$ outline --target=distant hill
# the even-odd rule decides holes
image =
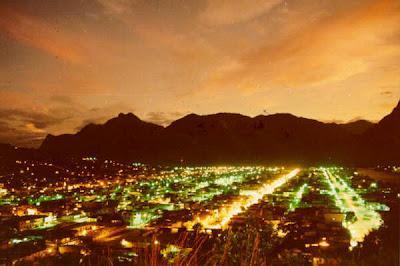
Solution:
[[[356,134],[361,134],[365,132],[370,128],[374,126],[375,124],[369,121],[365,120],[358,120],[343,124],[340,124],[340,126],[344,128],[350,132]]]
[[[30,148],[22,148],[16,147],[12,145],[3,143],[0,143],[0,159],[1,161],[8,160],[12,160],[21,159],[19,160],[35,158],[39,159],[42,155],[38,150]]]
[[[40,160],[45,158],[45,154],[35,149],[25,148],[21,148],[15,147],[9,144],[0,143],[0,175],[5,174],[3,173],[8,173],[12,166],[15,162],[17,160],[27,160],[31,159]]]
[[[58,136],[48,135],[40,147],[40,151],[53,156],[95,156],[155,163],[182,163],[197,164],[220,163],[282,163],[286,162],[301,163],[338,163],[359,164],[381,162],[391,163],[400,161],[396,151],[400,150],[400,109],[399,104],[391,113],[376,124],[363,120],[345,124],[325,123],[288,114],[276,114],[251,118],[240,114],[224,113],[209,115],[201,115],[191,114],[175,121],[165,128],[154,124],[143,121],[133,114],[121,114],[101,125],[89,124],[75,134]]]
[[[127,114],[120,114],[116,117],[109,120],[104,125],[89,124],[81,129],[77,134],[66,134],[58,136],[48,135],[41,145],[40,150],[53,155],[103,155],[108,157],[127,158],[132,155],[147,154],[152,148],[152,140],[157,138],[163,127],[143,121],[131,113]]]

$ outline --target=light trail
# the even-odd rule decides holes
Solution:
[[[203,228],[208,229],[225,229],[232,218],[236,215],[243,212],[252,205],[257,203],[266,195],[271,194],[278,188],[283,185],[298,174],[301,171],[298,169],[294,169],[289,173],[275,180],[271,183],[266,183],[254,190],[241,191],[240,194],[242,197],[232,202],[227,206],[215,210],[210,214],[203,217],[198,216],[191,221],[184,223],[184,226],[189,229],[192,229],[196,224],[200,224]]]
[[[330,194],[334,197],[335,205],[344,213],[352,212],[356,218],[350,221],[344,220],[342,224],[349,232],[351,237],[350,242],[350,249],[358,245],[358,243],[363,242],[365,237],[373,230],[377,230],[384,223],[379,213],[377,212],[363,200],[361,196],[341,178],[331,173],[330,170],[324,169],[322,171],[330,189]]]
[[[289,203],[288,212],[291,212],[295,210],[299,205],[304,194],[305,193],[308,186],[307,183],[304,183],[296,192],[292,201]]]

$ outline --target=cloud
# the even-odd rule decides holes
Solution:
[[[73,118],[77,111],[73,108],[66,108],[62,106],[56,106],[49,108],[41,108],[38,106],[35,108],[26,107],[26,108],[21,107],[7,108],[4,107],[0,108],[0,128],[1,132],[0,137],[0,142],[4,142],[19,145],[33,147],[37,146],[46,135],[50,128],[59,127],[72,118]]]
[[[134,1],[122,0],[115,0],[111,1],[107,0],[97,0],[103,7],[106,12],[112,14],[121,14],[125,12],[132,7],[129,5],[135,2]]]
[[[0,123],[4,129],[0,135],[0,142],[5,142],[32,147],[37,147],[41,140],[49,133],[55,135],[67,133],[74,133],[88,122],[102,123],[121,112],[130,112],[134,111],[132,105],[107,97],[107,101],[100,104],[95,100],[91,105],[87,100],[82,102],[82,97],[76,97],[74,93],[69,95],[61,94],[52,94],[47,93],[41,94],[27,90],[20,91],[8,90],[0,90]],[[25,138],[33,141],[21,141],[22,136],[27,136]],[[94,98],[91,95],[90,99]]]
[[[212,26],[229,25],[245,22],[256,18],[266,13],[272,9],[279,4],[283,2],[283,0],[255,0],[251,1],[235,0],[208,0],[205,10],[200,14],[200,19],[208,25]]]
[[[146,114],[145,120],[156,124],[164,126],[168,126],[170,123],[179,118],[185,115],[187,113],[175,112],[150,112]]]
[[[50,55],[70,63],[81,63],[84,59],[84,53],[80,47],[65,34],[60,33],[57,28],[57,27],[48,23],[44,20],[30,15],[9,7],[2,7],[0,10],[0,30],[6,33],[10,37],[26,45],[40,50]]]
[[[245,1],[238,0],[148,1],[144,0],[46,1],[0,1],[0,91],[1,121],[5,122],[2,139],[14,140],[19,143],[23,134],[33,142],[46,134],[73,133],[89,122],[101,123],[121,112],[135,111],[138,115],[158,124],[166,125],[181,115],[172,111],[183,110],[204,114],[225,111],[256,115],[268,106],[268,112],[288,112],[318,119],[340,118],[346,121],[358,114],[372,120],[387,113],[390,102],[399,97],[400,23],[399,2],[394,0],[320,1],[265,0]]]
[[[159,9],[159,5],[153,6],[147,1],[133,1],[119,0],[115,1],[97,0],[102,5],[106,15],[114,18],[124,23],[127,28],[138,37],[145,42],[147,47],[158,52],[160,52],[166,49],[168,52],[168,56],[172,56],[177,57],[181,60],[200,61],[214,53],[213,47],[199,34],[197,34],[197,27],[189,21],[179,24],[171,23],[171,19],[166,15],[162,15]],[[176,10],[180,6],[185,5],[180,2],[175,5]],[[185,24],[192,25],[191,28]],[[180,12],[174,10],[177,14]]]
[[[22,122],[25,124],[30,124],[37,129],[44,129],[50,126],[58,124],[70,118],[69,114],[62,114],[63,111],[53,109],[48,112],[42,112],[30,110],[18,109],[8,109],[0,108],[0,116],[3,120],[12,120]]]
[[[206,85],[212,90],[216,88],[236,88],[243,91],[250,90],[257,90],[267,87],[307,87],[324,85],[343,81],[358,74],[367,72],[375,67],[380,67],[396,56],[400,55],[400,46],[398,42],[393,36],[400,33],[400,26],[398,22],[400,18],[399,5],[392,0],[379,0],[363,6],[358,6],[348,9],[339,11],[335,14],[327,15],[315,21],[310,25],[276,42],[265,40],[263,45],[228,63],[235,68],[221,66],[211,77]]]
[[[74,101],[70,96],[62,95],[54,95],[50,97],[49,96],[50,101],[51,101],[62,104],[70,104],[74,103]]]
[[[0,108],[0,143],[9,143],[21,146],[38,147],[47,134],[55,134],[74,133],[89,123],[102,123],[115,116],[121,111],[132,112],[133,108],[130,106],[120,102],[110,104],[97,107],[91,107],[84,105],[78,103],[72,99],[58,95],[50,97],[51,104],[46,107],[41,104],[37,104],[28,108],[24,108],[23,106],[11,108]]]
[[[34,123],[28,123],[24,126],[26,126],[26,128],[29,132],[42,134],[45,133],[45,130],[42,129],[37,127]]]
[[[354,122],[362,120],[366,121],[366,119],[362,116],[358,116],[354,117],[348,121],[346,122],[349,123]]]
[[[0,121],[0,143],[5,143],[9,144],[10,143],[19,146],[34,147],[39,146],[44,136],[43,132],[39,132],[35,130],[32,131],[29,127],[21,125],[17,127],[14,125],[10,125],[4,121]]]
[[[391,91],[383,91],[379,94],[386,96],[392,96],[393,94],[393,92]]]
[[[110,117],[104,116],[97,116],[99,117],[88,118],[83,120],[80,124],[80,125],[75,128],[76,131],[78,131],[80,130],[86,126],[90,124],[100,124],[109,119],[110,119]]]

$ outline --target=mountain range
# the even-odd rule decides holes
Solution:
[[[229,113],[220,113],[209,115],[202,115],[190,114],[175,121],[166,127],[143,121],[132,113],[120,114],[103,124],[88,124],[75,134],[65,134],[57,136],[47,135],[38,151],[46,156],[59,157],[92,156],[142,162],[171,164],[182,163],[188,164],[263,163],[274,163],[327,164],[338,163],[356,165],[363,165],[400,163],[400,101],[393,111],[376,124],[363,120],[353,122],[345,124],[327,123],[288,114],[261,115],[253,117]]]

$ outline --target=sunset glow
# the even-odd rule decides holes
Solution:
[[[400,2],[395,0],[329,1],[292,1],[288,0],[252,1],[233,0],[229,1],[210,0],[192,1],[126,1],[122,0],[64,1],[9,1],[0,1],[0,142],[37,147],[47,134],[73,133],[87,123],[102,123],[121,112],[132,112],[144,120],[164,125],[189,113],[208,114],[220,112],[233,112],[251,116],[283,112],[326,121],[345,122],[360,118],[378,121],[394,107],[400,96],[400,44],[398,36],[400,31]]]

